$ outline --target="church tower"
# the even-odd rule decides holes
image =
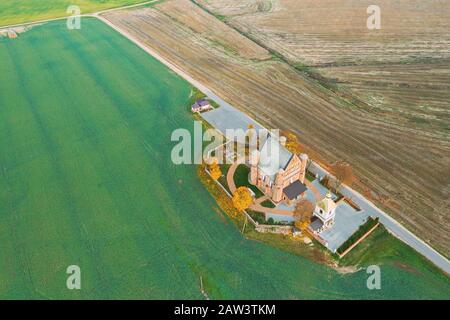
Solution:
[[[253,150],[253,151],[250,155],[250,180],[249,182],[254,185],[257,185],[258,181],[258,173],[259,155],[259,151],[257,150]]]
[[[273,190],[273,194],[272,199],[276,202],[280,202],[282,199],[283,194],[284,174],[284,170],[282,169],[280,169],[276,175],[275,180],[275,184]]]
[[[304,153],[303,153],[299,155],[299,157],[301,162],[300,169],[299,180],[303,183],[304,183],[306,171],[308,160],[308,155]]]

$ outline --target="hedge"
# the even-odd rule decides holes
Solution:
[[[379,220],[378,217],[374,219],[370,216],[369,218],[364,224],[360,226],[356,232],[349,238],[337,249],[337,254],[341,254],[344,252],[352,245],[356,242],[370,230],[377,224]]]

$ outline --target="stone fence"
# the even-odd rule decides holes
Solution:
[[[292,234],[293,232],[294,227],[290,226],[284,226],[270,225],[258,224],[257,221],[255,227],[256,231],[263,233],[270,233],[288,235]]]

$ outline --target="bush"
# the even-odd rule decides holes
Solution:
[[[316,180],[316,179],[315,175],[308,171],[306,171],[305,177],[308,181],[312,182]]]
[[[271,202],[273,201],[267,200],[263,201],[263,203],[262,201],[261,206],[268,208],[273,208],[277,207]]]
[[[254,221],[260,224],[266,224],[265,215],[262,213],[250,210],[246,210],[247,213],[252,217]]]

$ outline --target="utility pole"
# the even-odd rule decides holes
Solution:
[[[246,214],[244,212],[245,218],[245,219],[242,231],[241,232],[243,235],[247,222],[248,218]]]

